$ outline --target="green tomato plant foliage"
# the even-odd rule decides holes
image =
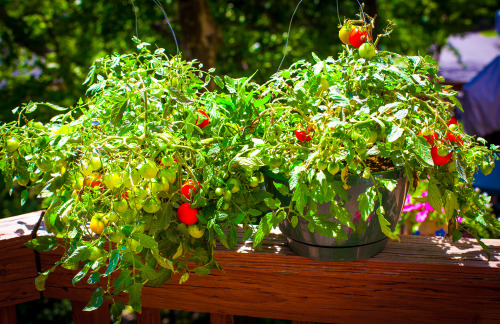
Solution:
[[[66,108],[51,104],[30,102],[16,109],[16,121],[1,126],[0,169],[11,188],[14,180],[27,188],[23,193],[22,204],[26,203],[28,190],[44,198],[43,206],[47,209],[44,220],[48,232],[56,235],[37,238],[27,244],[41,251],[64,248],[64,256],[52,267],[37,278],[37,288],[42,289],[46,277],[58,267],[80,271],[73,279],[74,285],[88,275],[93,285],[104,279],[107,285],[96,290],[86,309],[91,310],[100,306],[104,298],[111,298],[123,291],[129,294],[129,305],[138,312],[141,308],[140,291],[144,284],[159,286],[169,280],[174,273],[180,274],[180,283],[186,281],[191,274],[206,275],[213,269],[220,268],[212,254],[217,240],[230,250],[236,246],[236,227],[244,227],[246,239],[254,233],[248,223],[254,223],[265,208],[264,200],[271,195],[255,185],[254,171],[261,166],[246,156],[254,147],[250,134],[254,129],[239,126],[253,122],[253,107],[245,97],[253,95],[249,78],[233,79],[214,76],[213,71],[203,72],[196,61],[188,62],[179,57],[167,57],[160,48],[151,53],[148,44],[136,40],[138,52],[124,55],[116,54],[97,59],[91,67],[85,82],[88,87],[87,94],[74,107]],[[195,235],[177,219],[176,209],[188,200],[181,194],[181,184],[189,180],[194,181],[198,189],[189,202],[192,209],[198,209],[197,232],[205,235]],[[43,105],[55,109],[59,113],[43,126],[31,119],[38,107]],[[228,181],[238,185],[229,202],[221,196],[220,187]],[[202,129],[196,126],[200,109],[209,115],[209,124]],[[207,91],[206,87],[211,80],[228,91]],[[94,216],[104,225],[104,229],[89,228],[89,222]],[[122,302],[113,305],[115,311],[124,307]],[[12,138],[18,139],[18,147],[12,144]],[[114,273],[118,273],[114,280],[107,280]],[[82,165],[87,165],[87,171],[82,174]]]
[[[473,174],[478,171],[480,165],[487,165],[486,172],[490,171],[490,163],[497,159],[497,146],[488,147],[484,140],[467,135],[458,127],[449,127],[453,109],[461,106],[455,96],[457,92],[441,83],[435,61],[429,56],[405,56],[386,51],[379,51],[369,60],[360,57],[354,48],[346,46],[337,58],[320,59],[314,52],[312,61],[302,60],[273,75],[269,81],[258,88],[260,97],[272,98],[259,109],[259,143],[254,154],[261,157],[267,164],[268,171],[288,180],[288,186],[275,183],[276,189],[284,196],[291,198],[289,205],[272,198],[267,205],[273,210],[262,218],[254,243],[257,247],[263,238],[280,222],[287,220],[297,225],[297,217],[301,217],[308,223],[310,231],[343,239],[349,238],[341,224],[355,230],[355,225],[349,217],[338,217],[339,223],[330,221],[318,212],[317,204],[330,201],[335,215],[348,214],[344,206],[349,177],[361,177],[373,180],[373,186],[359,196],[359,210],[365,221],[372,215],[385,216],[382,208],[375,209],[376,203],[382,206],[380,189],[384,187],[392,192],[397,181],[377,178],[376,172],[398,168],[405,174],[411,186],[416,186],[419,179],[429,179],[429,196],[424,198],[437,211],[443,210],[450,227],[457,231],[450,233],[456,239],[462,236],[456,218],[462,201],[476,206],[459,215],[477,226],[464,228],[479,240],[478,227],[491,227],[496,234],[500,228],[498,221],[486,212],[486,205],[473,197]],[[294,134],[297,124],[314,136],[307,142],[297,140]],[[430,154],[434,144],[451,153],[448,158]],[[282,135],[270,141],[268,135],[278,124],[283,131]],[[389,237],[397,239],[385,221],[381,221],[381,230]],[[435,141],[426,139],[421,133],[423,129],[434,134]],[[275,156],[281,157],[281,164],[272,163]],[[327,90],[321,89],[325,79],[329,86]],[[373,20],[368,18],[366,24],[373,25]],[[333,201],[337,195],[341,201]]]

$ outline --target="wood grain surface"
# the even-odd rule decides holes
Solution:
[[[205,277],[192,276],[186,283],[179,285],[177,276],[162,287],[145,287],[142,294],[143,307],[195,311],[222,314],[213,321],[225,321],[224,315],[236,315],[283,319],[306,322],[339,323],[398,323],[402,322],[445,323],[500,323],[500,240],[483,240],[490,248],[492,259],[488,262],[485,254],[474,240],[464,239],[452,244],[449,239],[411,236],[401,236],[401,242],[390,241],[384,251],[371,259],[354,262],[325,262],[312,260],[298,256],[288,249],[282,234],[276,231],[264,242],[262,251],[253,250],[251,241],[241,243],[234,252],[219,248],[214,254],[224,271],[216,271]],[[49,276],[43,296],[87,302],[95,288],[90,286],[83,280],[74,287],[70,282],[75,272],[60,269]],[[42,270],[50,267],[60,256],[61,250],[41,254]],[[121,296],[125,302],[128,296]],[[44,235],[41,227],[39,234]]]

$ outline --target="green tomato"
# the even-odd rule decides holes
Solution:
[[[17,183],[21,186],[25,186],[29,183],[30,179],[29,173],[25,172],[17,177]]]
[[[43,172],[48,172],[52,170],[52,163],[49,159],[45,158],[42,158],[36,162],[37,167]]]
[[[122,184],[122,180],[120,175],[118,173],[112,172],[114,173],[106,174],[105,174],[103,178],[104,183],[108,189],[113,189],[121,185]]]
[[[118,213],[123,213],[128,210],[128,205],[126,201],[124,200],[118,200],[113,202],[113,210]]]
[[[92,261],[94,261],[98,260],[101,256],[102,253],[100,248],[94,246],[90,248],[90,251],[88,259]]]
[[[282,158],[280,157],[274,157],[270,159],[269,164],[271,168],[276,168],[280,166],[281,166],[282,162]]]
[[[131,173],[127,172],[124,173],[123,178],[123,184],[126,188],[131,189],[140,182],[140,174],[138,170],[134,169]]]
[[[30,175],[30,180],[34,183],[38,181],[40,177],[40,174],[35,172],[31,172]],[[82,180],[82,185],[83,183],[83,178]]]
[[[227,202],[223,204],[222,207],[223,210],[228,210],[230,206]]]
[[[117,222],[119,219],[119,215],[115,212],[110,212],[107,217],[110,222]]]
[[[340,169],[340,164],[336,162],[331,162],[330,164],[329,162],[327,169],[330,174],[334,175],[338,173]]]
[[[230,201],[232,197],[232,195],[231,191],[227,190],[224,194],[223,196],[223,200],[226,201]]]
[[[458,126],[455,124],[451,124],[450,126],[449,124],[449,128],[452,132],[453,131],[457,130]]]
[[[89,163],[93,170],[97,171],[98,170],[102,167],[102,163],[99,157],[92,157],[92,158]]]
[[[222,188],[219,187],[215,189],[215,194],[218,196],[222,196],[224,193]]]
[[[6,148],[9,153],[13,152],[17,150],[19,146],[19,142],[16,138],[10,137],[12,138],[7,139],[6,144]]]
[[[165,167],[169,167],[173,165],[175,161],[174,160],[172,156],[167,156],[169,157],[163,157],[161,161],[162,163]]]
[[[253,178],[252,176],[249,182],[249,185],[252,187],[257,187],[259,184],[259,179],[257,177],[253,176]]]
[[[150,179],[155,178],[159,170],[155,163],[152,161],[145,161],[147,162],[143,163],[139,170],[141,176],[146,179]]]
[[[361,58],[365,58],[367,60],[371,60],[371,59],[375,54],[375,47],[373,44],[369,43],[363,43],[359,48],[359,54]]]
[[[327,168],[328,164],[325,162],[321,160],[317,160],[316,165],[317,169],[321,171],[325,170]]]
[[[448,149],[444,147],[439,147],[437,151],[437,154],[442,157],[444,157],[448,155],[449,153]]]
[[[229,189],[232,193],[236,193],[236,192],[240,191],[240,184],[239,180],[235,178],[232,178],[228,180],[227,185]]]
[[[148,213],[155,213],[159,211],[161,207],[161,201],[156,197],[151,197],[151,198],[147,200],[145,204],[143,206],[144,211],[145,211]]]
[[[488,175],[492,172],[494,164],[493,165],[488,162],[489,161],[484,161],[481,165],[481,170],[484,175]]]
[[[424,136],[429,136],[432,132],[432,130],[427,127],[424,127],[421,133]]]
[[[192,224],[187,227],[187,230],[190,236],[191,236],[194,238],[200,238],[204,235],[205,229],[200,229],[197,224]]]

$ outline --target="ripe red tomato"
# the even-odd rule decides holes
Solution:
[[[435,165],[443,165],[449,162],[450,162],[452,154],[452,152],[451,152],[447,155],[443,157],[438,154],[438,149],[436,146],[432,146],[431,150],[431,154],[433,161]]]
[[[199,210],[191,208],[189,203],[184,203],[178,208],[177,213],[177,217],[181,223],[182,223],[186,225],[191,225],[195,223],[198,219],[197,215]]]
[[[448,125],[454,124],[457,125],[458,123],[457,119],[455,117],[451,117],[448,123]]]
[[[451,142],[455,142],[459,146],[463,144],[463,140],[462,140],[460,135],[456,136],[450,132],[448,132],[447,135],[448,140]]]
[[[200,113],[206,117],[200,123],[198,118],[197,117],[196,124],[200,129],[202,129],[207,126],[208,126],[210,120],[208,115],[205,111],[199,110]]]
[[[366,29],[361,27],[356,27],[350,32],[349,37],[349,43],[353,46],[357,48],[359,48],[368,38]]]
[[[191,199],[191,189],[194,196],[196,193],[197,189],[193,180],[186,180],[182,185],[181,190],[181,194],[185,196],[187,199]],[[200,189],[203,186],[199,186]]]
[[[296,137],[299,141],[307,142],[313,139],[314,134],[308,131],[303,129],[301,124],[299,124],[297,128],[296,128],[294,132]]]

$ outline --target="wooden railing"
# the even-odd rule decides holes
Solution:
[[[233,323],[233,315],[285,319],[298,322],[349,323],[408,322],[431,323],[500,323],[500,240],[483,240],[489,246],[492,256],[491,261],[487,262],[485,254],[474,240],[464,239],[452,244],[448,239],[411,236],[401,236],[401,242],[391,241],[382,253],[368,260],[340,263],[316,261],[294,255],[286,246],[282,235],[277,231],[265,241],[261,252],[253,250],[250,242],[242,242],[234,252],[221,249],[216,251],[216,257],[225,272],[216,272],[204,277],[193,276],[181,286],[175,278],[161,287],[145,287],[142,294],[143,310],[138,316],[138,323],[160,323],[160,308],[211,313],[211,323]],[[37,254],[23,244],[37,235],[47,235],[42,225],[38,228],[41,212],[36,212],[0,220],[0,323],[16,323],[15,305],[44,297],[72,300],[74,323],[109,323],[109,309],[105,305],[93,312],[82,312],[94,289],[82,281],[75,286],[70,282],[75,272],[59,270],[50,275],[46,283],[46,290],[41,293],[35,289],[34,280],[38,272],[49,268],[61,256],[61,251]]]

